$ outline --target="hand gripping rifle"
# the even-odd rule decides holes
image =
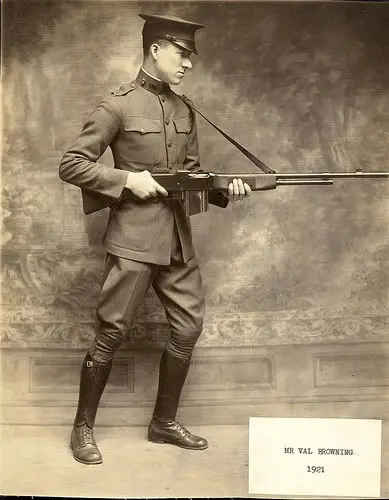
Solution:
[[[200,212],[207,211],[210,203],[217,199],[216,205],[223,207],[227,206],[228,202],[227,193],[229,184],[236,178],[241,178],[244,183],[248,184],[252,191],[261,191],[274,189],[278,186],[291,185],[332,185],[335,179],[348,179],[352,178],[363,179],[389,179],[389,172],[363,172],[359,169],[354,172],[293,173],[278,173],[274,171],[227,134],[195,108],[192,103],[184,96],[180,96],[189,107],[200,115],[257,166],[263,173],[256,174],[246,173],[235,173],[221,174],[209,172],[180,170],[174,173],[157,173],[152,175],[154,179],[168,191],[170,198],[181,200],[184,204],[186,216],[191,214],[190,206],[193,194],[198,193],[200,197]],[[86,214],[92,213],[108,206],[112,205],[112,200],[90,192],[83,192],[83,207]],[[125,189],[119,202],[126,200],[137,202],[150,202],[150,200],[141,200],[130,191]]]

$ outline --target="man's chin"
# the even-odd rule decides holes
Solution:
[[[169,82],[168,83],[172,85],[176,85],[180,84],[185,75],[178,74],[177,75],[173,75],[169,78]]]
[[[173,85],[177,85],[181,83],[182,77],[175,77],[177,78],[172,78],[169,83],[169,84]]]

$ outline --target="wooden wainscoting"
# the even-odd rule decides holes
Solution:
[[[244,424],[250,416],[303,416],[377,418],[389,418],[389,343],[360,343],[356,344],[306,345],[292,345],[234,348],[197,348],[183,393],[179,414],[186,423],[207,424]],[[11,424],[71,424],[76,406],[80,367],[86,351],[81,350],[39,349],[10,349],[1,350],[2,371],[1,422]],[[145,425],[151,414],[157,387],[158,367],[161,350],[150,350],[121,350],[117,353],[110,379],[102,399],[97,419],[99,425]]]

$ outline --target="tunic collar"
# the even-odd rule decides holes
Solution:
[[[138,85],[151,92],[157,95],[166,93],[169,89],[169,85],[165,82],[154,77],[144,70],[143,66],[139,72],[136,78]]]

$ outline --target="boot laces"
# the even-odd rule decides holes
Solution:
[[[184,437],[187,435],[190,435],[190,433],[182,424],[177,421],[175,421],[175,427],[178,432]]]
[[[81,439],[82,445],[83,446],[90,444],[95,444],[93,433],[93,431],[88,425],[84,425],[82,429],[81,435]]]

